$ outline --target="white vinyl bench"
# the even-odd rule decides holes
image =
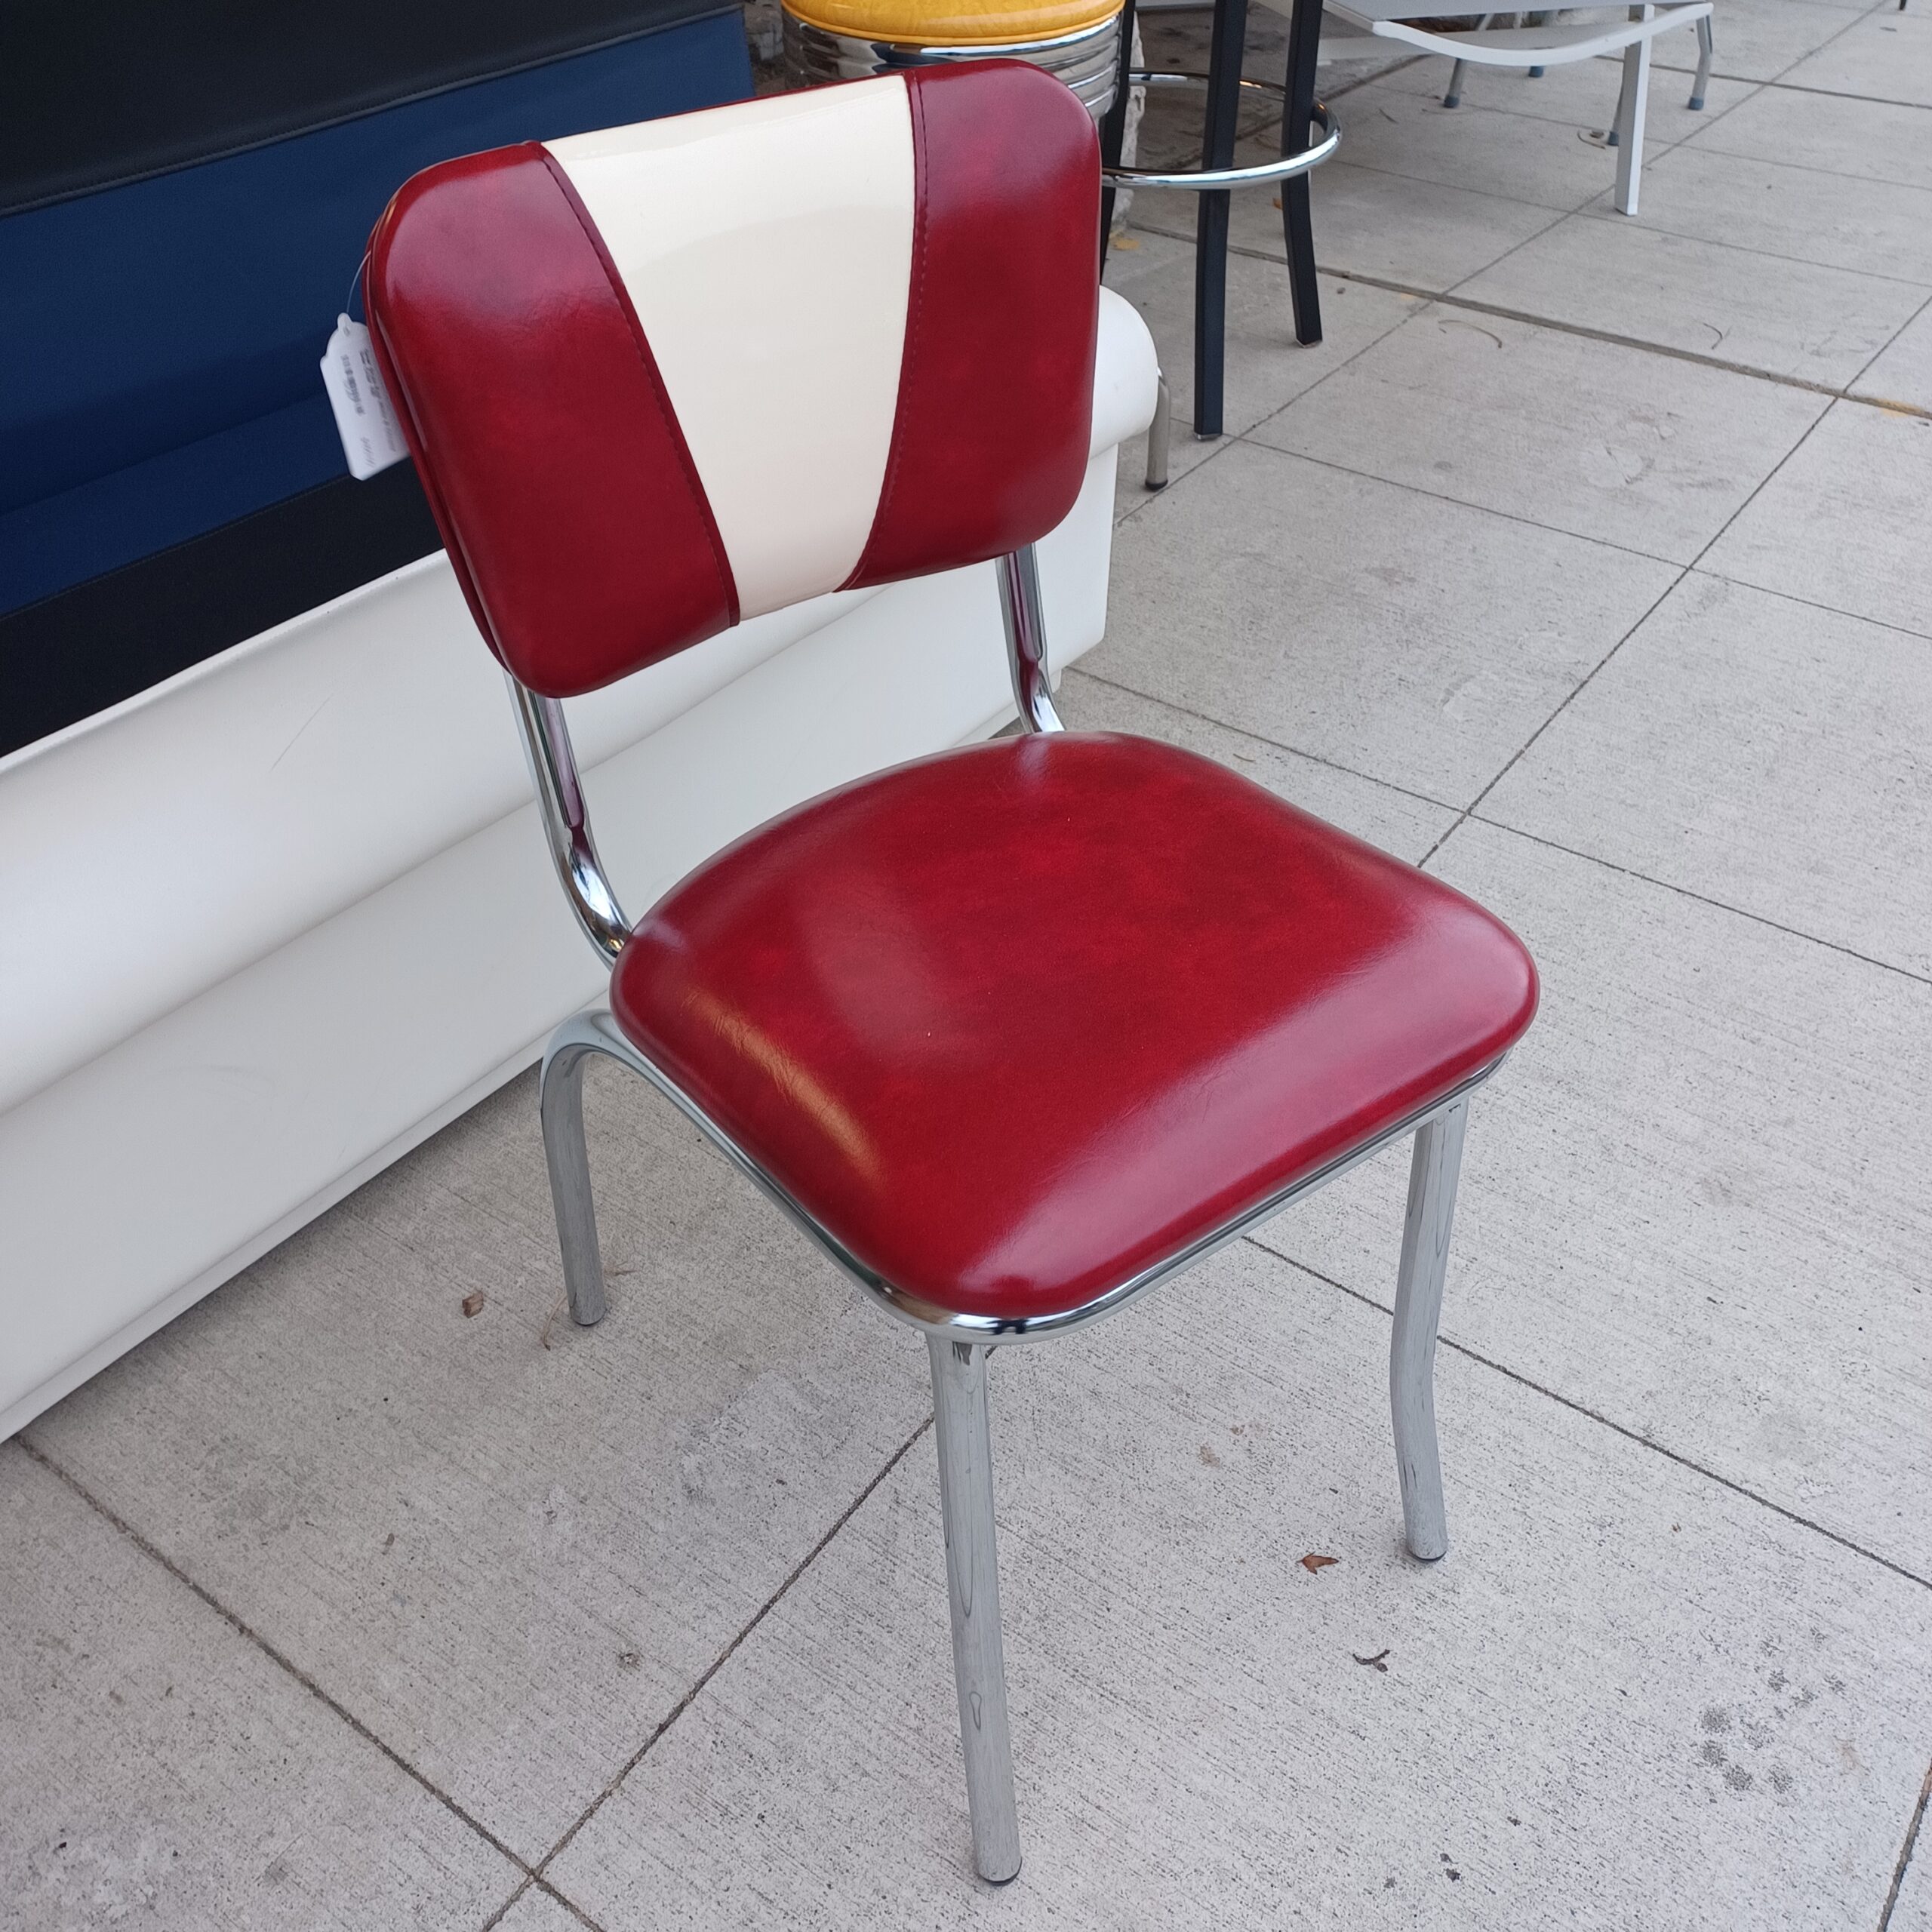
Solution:
[[[1466,0],[1326,0],[1326,17],[1346,29],[1448,57],[1457,63],[1444,104],[1457,106],[1463,67],[1466,63],[1527,69],[1531,71],[1620,52],[1624,56],[1622,89],[1609,139],[1619,151],[1615,205],[1624,214],[1635,214],[1638,207],[1651,46],[1656,35],[1675,26],[1696,25],[1700,42],[1700,59],[1689,105],[1702,108],[1712,59],[1712,0],[1664,0],[1664,4],[1633,5],[1604,0],[1562,10],[1507,15],[1486,12],[1475,29],[1438,28],[1427,23],[1468,20],[1472,14]],[[1494,26],[1497,18],[1513,18],[1518,25]]]

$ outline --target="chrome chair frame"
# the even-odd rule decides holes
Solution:
[[[659,1091],[854,1281],[891,1315],[924,1332],[929,1350],[955,1675],[976,1869],[992,1884],[1016,1877],[1021,1861],[1001,1644],[986,1363],[995,1346],[1040,1340],[1082,1327],[1135,1300],[1395,1140],[1413,1134],[1414,1149],[1393,1320],[1389,1383],[1407,1546],[1417,1559],[1435,1561],[1447,1548],[1433,1399],[1433,1361],[1469,1095],[1503,1063],[1501,1057],[1390,1129],[1072,1309],[1037,1318],[1008,1319],[950,1312],[898,1288],[853,1253],[624,1035],[608,1011],[591,1008],[567,1020],[554,1032],[543,1059],[539,1106],[570,1312],[578,1324],[595,1325],[607,1311],[583,1115],[582,1081],[588,1059],[598,1054],[627,1067]],[[512,677],[509,680],[552,860],[580,924],[608,968],[614,965],[632,931],[599,860],[561,702],[534,694]],[[1063,730],[1053,700],[1037,565],[1031,546],[998,561],[998,589],[1016,708],[1029,734]]]

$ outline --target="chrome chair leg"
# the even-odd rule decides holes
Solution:
[[[1705,107],[1707,89],[1714,57],[1714,40],[1711,17],[1708,15],[1698,20],[1695,25],[1700,49],[1699,60],[1688,106],[1692,111],[1700,111]]]
[[[1003,1884],[1017,1875],[1021,1863],[1003,1665],[986,1378],[987,1347],[928,1334],[955,1669],[976,1868],[982,1878]]]
[[[1433,1396],[1433,1364],[1467,1113],[1466,1100],[1426,1122],[1417,1131],[1397,1290],[1390,1355],[1390,1390],[1397,1460],[1407,1547],[1416,1558],[1432,1561],[1446,1554],[1447,1542]]]
[[[1162,490],[1168,485],[1171,426],[1171,392],[1164,373],[1157,371],[1157,400],[1148,435],[1145,487],[1149,492]]]
[[[546,1050],[540,1081],[540,1115],[570,1312],[579,1325],[595,1325],[607,1312],[583,1116],[582,1085],[586,1062],[598,1049],[580,1037],[565,1037],[577,1026],[574,1020],[559,1029]]]

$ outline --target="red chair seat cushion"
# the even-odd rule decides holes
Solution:
[[[896,1287],[948,1311],[1019,1321],[1075,1308],[1394,1124],[1498,1058],[1530,1023],[1537,996],[1534,965],[1509,931],[1454,889],[1313,819],[1217,764],[1169,746],[1126,736],[1066,734],[998,740],[897,768],[814,800],[751,833],[682,881],[645,918],[615,969],[612,1005],[626,1035],[823,1226]]]

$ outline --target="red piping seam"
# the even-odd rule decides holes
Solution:
[[[595,252],[629,328],[648,385],[681,464],[691,497],[700,512],[709,537],[728,611],[728,628],[740,622],[740,603],[734,578],[709,500],[634,305],[597,227],[565,171],[543,143],[532,143],[575,216]]]
[[[912,73],[903,75],[914,152],[914,219],[909,281],[907,316],[894,428],[888,460],[872,524],[857,562],[841,589],[853,588],[863,577],[874,545],[886,522],[904,451],[907,399],[923,312],[922,286],[927,248],[928,219],[926,186],[928,168],[921,92]]]

